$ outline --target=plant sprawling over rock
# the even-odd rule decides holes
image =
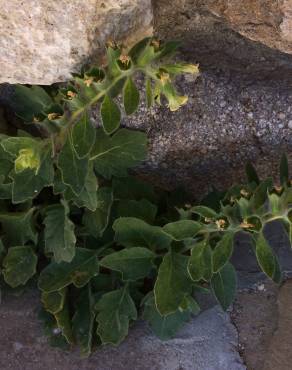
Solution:
[[[230,261],[233,251],[234,238],[238,232],[246,232],[250,234],[258,262],[264,272],[277,283],[282,277],[277,258],[265,237],[264,227],[276,218],[282,221],[291,236],[292,205],[292,189],[289,181],[287,160],[283,157],[281,165],[281,187],[275,187],[271,179],[261,182],[252,166],[248,166],[248,183],[231,189],[225,193],[217,193],[205,199],[204,205],[190,206],[176,199],[174,195],[156,189],[137,178],[129,175],[127,171],[145,159],[147,141],[144,133],[120,128],[121,104],[127,115],[134,113],[139,105],[140,95],[133,78],[138,74],[144,75],[147,106],[165,100],[172,111],[176,110],[187,101],[187,97],[178,95],[172,83],[172,78],[181,73],[198,73],[196,66],[182,63],[170,64],[161,62],[175,51],[176,44],[171,42],[162,45],[151,39],[144,39],[125,54],[113,44],[107,48],[107,65],[103,68],[93,68],[74,78],[66,87],[46,90],[40,87],[15,86],[15,110],[25,123],[15,136],[0,135],[0,217],[1,233],[0,245],[2,282],[15,289],[37,276],[43,307],[41,317],[52,344],[65,347],[75,343],[79,346],[83,355],[89,355],[95,344],[118,344],[126,337],[131,323],[137,319],[139,311],[159,338],[166,339],[172,336],[189,318],[201,310],[195,298],[197,292],[212,290],[220,305],[226,309],[234,299],[236,288],[236,274]],[[90,108],[96,104],[100,107],[102,127],[95,128],[90,119]]]

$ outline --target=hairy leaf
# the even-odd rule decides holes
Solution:
[[[74,149],[70,138],[66,138],[68,139],[63,147],[58,159],[58,166],[61,171],[62,175],[62,179],[64,183],[70,187],[74,193],[78,196],[84,188],[88,170],[88,156],[81,159],[77,157],[77,155]]]
[[[80,288],[87,284],[89,280],[99,272],[98,260],[95,252],[84,248],[76,248],[76,255],[70,263],[64,262],[58,263],[52,262],[44,269],[42,271],[40,275],[38,285],[39,289],[45,292],[53,292],[64,288],[72,283],[78,288]]]
[[[96,129],[90,121],[88,112],[85,112],[79,121],[73,126],[72,133],[72,140],[74,148],[78,158],[80,159],[84,158],[88,155],[92,148],[95,142],[96,133]]]
[[[195,206],[190,209],[191,212],[197,214],[202,217],[205,218],[210,219],[214,219],[218,217],[218,216],[217,212],[210,208],[205,206]]]
[[[165,233],[161,228],[156,226],[152,226],[143,221],[139,219],[128,217],[120,218],[115,221],[113,225],[113,228],[115,232],[115,239],[117,243],[126,247],[135,247],[139,246],[144,247],[148,247],[152,250],[159,249],[168,248],[172,240],[171,236]]]
[[[129,115],[133,114],[137,109],[139,105],[139,99],[140,101],[139,92],[135,84],[132,79],[133,78],[128,78],[124,86],[123,96],[123,100],[126,114]]]
[[[98,302],[96,306],[97,311],[99,312],[96,319],[98,324],[97,332],[103,344],[112,344],[117,345],[128,335],[129,324],[130,320],[137,320],[137,311],[134,303],[130,295],[127,286],[123,287],[123,288],[104,294]]]
[[[47,253],[53,253],[55,261],[58,263],[62,261],[71,262],[74,257],[75,253],[75,248],[76,238],[74,232],[74,226],[73,222],[69,218],[69,208],[67,203],[65,200],[61,200],[61,204],[56,204],[49,207],[46,212],[46,216],[44,220],[45,228],[45,245]]]
[[[234,233],[232,232],[226,232],[222,238],[217,244],[213,252],[212,259],[213,257],[213,272],[217,272],[228,262],[232,255],[233,251]]]
[[[228,262],[221,270],[213,275],[211,281],[211,286],[214,294],[216,298],[220,304],[223,309],[226,310],[234,300],[236,292],[236,288],[237,282],[236,273],[233,266]]]
[[[258,237],[256,243],[256,254],[257,260],[261,268],[266,274],[269,277],[277,283],[280,283],[282,279],[282,276],[278,260],[271,248],[268,244],[262,232],[258,235]]]
[[[71,321],[68,306],[65,304],[62,310],[58,312],[54,315],[58,326],[66,340],[69,344],[73,344],[74,340],[71,325]]]
[[[212,274],[212,251],[207,241],[203,240],[203,241],[196,243],[194,247],[192,248],[191,253],[188,264],[188,270],[189,274],[193,281],[198,281],[202,279],[206,281],[210,281]]]
[[[103,101],[100,109],[103,127],[105,132],[109,135],[111,134],[118,129],[120,125],[121,115],[120,110],[116,103],[107,95],[106,95]]]
[[[6,256],[3,261],[3,272],[4,280],[13,288],[17,287],[21,285],[25,285],[28,280],[36,273],[37,257],[30,246],[18,246],[9,248]]]
[[[102,237],[103,233],[108,225],[111,209],[113,201],[112,189],[107,187],[102,187],[98,189],[96,194],[97,202],[97,206],[95,211],[86,210],[83,217],[83,223],[85,224],[86,228],[91,235],[97,238]]]
[[[78,299],[76,303],[76,310],[73,317],[72,322],[72,327],[74,336],[76,339],[77,343],[80,347],[82,356],[89,356],[91,352],[93,336],[93,330],[95,314],[94,305],[94,301],[92,295],[91,289],[89,284],[81,290]]]
[[[168,252],[164,257],[162,262],[159,268],[157,280],[156,279],[154,290],[156,306],[161,315],[168,315],[177,311],[182,303],[186,295],[190,294],[191,290],[191,281],[188,275],[187,270],[188,257],[174,252]]]
[[[66,296],[66,289],[63,289],[58,291],[52,292],[42,292],[41,296],[41,300],[45,309],[49,312],[54,315],[61,311],[63,309]]]
[[[127,281],[128,280],[134,281],[145,277],[148,275],[154,266],[153,261],[155,254],[148,249],[140,247],[132,247],[134,248],[120,250],[122,251],[115,252],[106,256],[100,261],[100,265],[109,269],[121,272],[123,280]]]
[[[180,241],[188,238],[192,238],[200,231],[202,227],[200,223],[190,220],[180,220],[182,221],[178,221],[166,224],[163,228],[163,229],[167,234],[171,235],[174,240]]]
[[[186,322],[190,320],[191,316],[191,311],[187,309],[188,310],[183,310],[179,309],[173,313],[166,316],[162,316],[156,308],[154,296],[151,294],[148,298],[144,304],[143,317],[144,320],[147,320],[151,328],[157,337],[158,336],[162,340],[167,340],[175,336],[177,332]]]
[[[145,159],[146,153],[146,137],[144,133],[122,129],[118,130],[112,137],[107,136],[100,128],[97,132],[97,139],[91,154],[91,160],[94,161],[94,165],[95,169],[99,174],[108,179],[113,176],[122,177],[127,175],[127,169],[134,167],[141,161]]]
[[[12,190],[12,201],[14,204],[21,203],[27,200],[35,198],[41,191],[45,187],[53,185],[54,172],[53,163],[51,156],[51,148],[48,147],[42,151],[40,159],[40,166],[36,174],[35,169],[28,168],[22,171],[17,173],[13,171],[10,175],[13,181]]]
[[[4,213],[0,214],[0,222],[7,238],[10,246],[24,245],[25,243],[30,242],[36,243],[37,239],[37,234],[33,224],[33,215],[36,208],[32,208],[25,212],[18,212]]]
[[[38,116],[39,114],[44,112],[47,106],[51,105],[53,102],[50,96],[46,93],[44,89],[38,86],[27,87],[22,85],[16,85],[14,88],[13,107],[17,115],[25,120],[25,121],[29,122],[33,121],[34,117]]]

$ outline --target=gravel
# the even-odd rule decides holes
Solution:
[[[251,160],[258,168],[260,174],[264,176],[277,176],[279,158],[283,151],[291,155],[292,143],[291,131],[292,127],[292,91],[276,83],[263,82],[251,83],[236,76],[218,72],[203,72],[197,79],[192,76],[182,77],[177,82],[179,91],[189,96],[188,104],[176,112],[171,112],[165,107],[155,107],[148,111],[143,103],[137,113],[130,117],[124,117],[123,124],[128,127],[146,131],[149,138],[149,152],[147,160],[137,171],[157,185],[170,189],[180,186],[184,186],[200,197],[213,185],[222,189],[244,179],[244,167],[247,161]],[[98,114],[94,111],[94,116],[98,121]]]

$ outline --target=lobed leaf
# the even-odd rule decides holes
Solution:
[[[234,300],[236,292],[236,288],[237,282],[236,273],[233,266],[229,263],[226,263],[223,268],[212,276],[211,283],[212,290],[216,298],[220,304],[223,309],[226,310]]]
[[[139,92],[135,84],[132,79],[132,78],[129,77],[126,82],[124,86],[123,95],[123,100],[126,114],[129,115],[133,114],[137,109],[139,105],[139,99],[140,101]]]
[[[163,260],[159,268],[157,279],[154,287],[154,291],[156,306],[161,315],[168,315],[177,311],[182,303],[186,295],[189,295],[191,291],[191,280],[187,272],[188,257],[174,252],[168,252],[163,258]]]
[[[124,249],[120,251],[112,253],[106,256],[100,261],[100,265],[109,269],[112,270],[118,271],[122,273],[122,279],[125,281],[133,281],[147,277],[154,266],[153,261],[155,254],[146,248],[138,247],[134,247],[129,249]]]
[[[122,177],[127,176],[127,170],[137,165],[141,161],[145,159],[146,153],[146,137],[144,133],[122,129],[118,130],[112,137],[107,136],[100,128],[97,132],[97,139],[92,151],[90,160],[94,161],[94,167],[97,173],[108,179],[109,179],[113,176]]]
[[[8,252],[3,261],[3,274],[5,282],[13,288],[17,287],[21,285],[25,285],[30,278],[36,273],[37,257],[30,246],[17,246],[8,248]]]
[[[83,248],[76,248],[75,256],[71,262],[63,262],[59,263],[55,262],[51,262],[48,266],[44,268],[40,274],[38,285],[40,290],[48,293],[60,290],[73,283],[78,289],[86,285],[90,279],[98,274],[99,270],[98,260],[95,251]]]
[[[113,225],[113,229],[115,232],[115,240],[117,243],[126,247],[137,247],[137,246],[150,248],[152,250],[168,248],[172,240],[171,236],[165,233],[160,227],[156,226],[152,226],[143,221],[139,219],[128,217],[116,219]]]
[[[206,281],[210,280],[212,276],[212,251],[209,244],[207,240],[203,240],[203,241],[196,243],[194,247],[191,250],[191,255],[189,258],[187,269],[190,276],[193,281],[199,281],[202,279]]]
[[[129,293],[127,286],[124,287],[105,294],[101,297],[96,306],[98,313],[96,320],[98,324],[97,332],[103,344],[109,344],[118,345],[127,336],[129,327],[130,320],[137,320],[137,311],[134,303]]]
[[[48,207],[44,221],[45,227],[45,249],[47,253],[52,253],[56,262],[59,263],[63,261],[67,262],[71,262],[75,255],[75,250],[76,238],[74,232],[74,226],[73,222],[69,219],[69,208],[67,202],[62,199],[60,204],[56,204]]]
[[[119,128],[121,119],[121,115],[120,110],[116,103],[107,95],[106,95],[102,103],[100,111],[102,120],[103,128],[105,132],[109,135],[116,131]]]

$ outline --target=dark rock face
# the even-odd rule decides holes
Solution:
[[[203,69],[218,68],[241,73],[245,78],[270,79],[280,79],[287,82],[292,74],[292,51],[291,2],[270,0],[266,1],[254,0],[241,1],[233,0],[177,0],[173,1],[163,0],[153,0],[154,12],[154,23],[156,34],[162,38],[175,38],[183,40],[183,49],[184,55],[188,55],[190,59],[198,61]]]

